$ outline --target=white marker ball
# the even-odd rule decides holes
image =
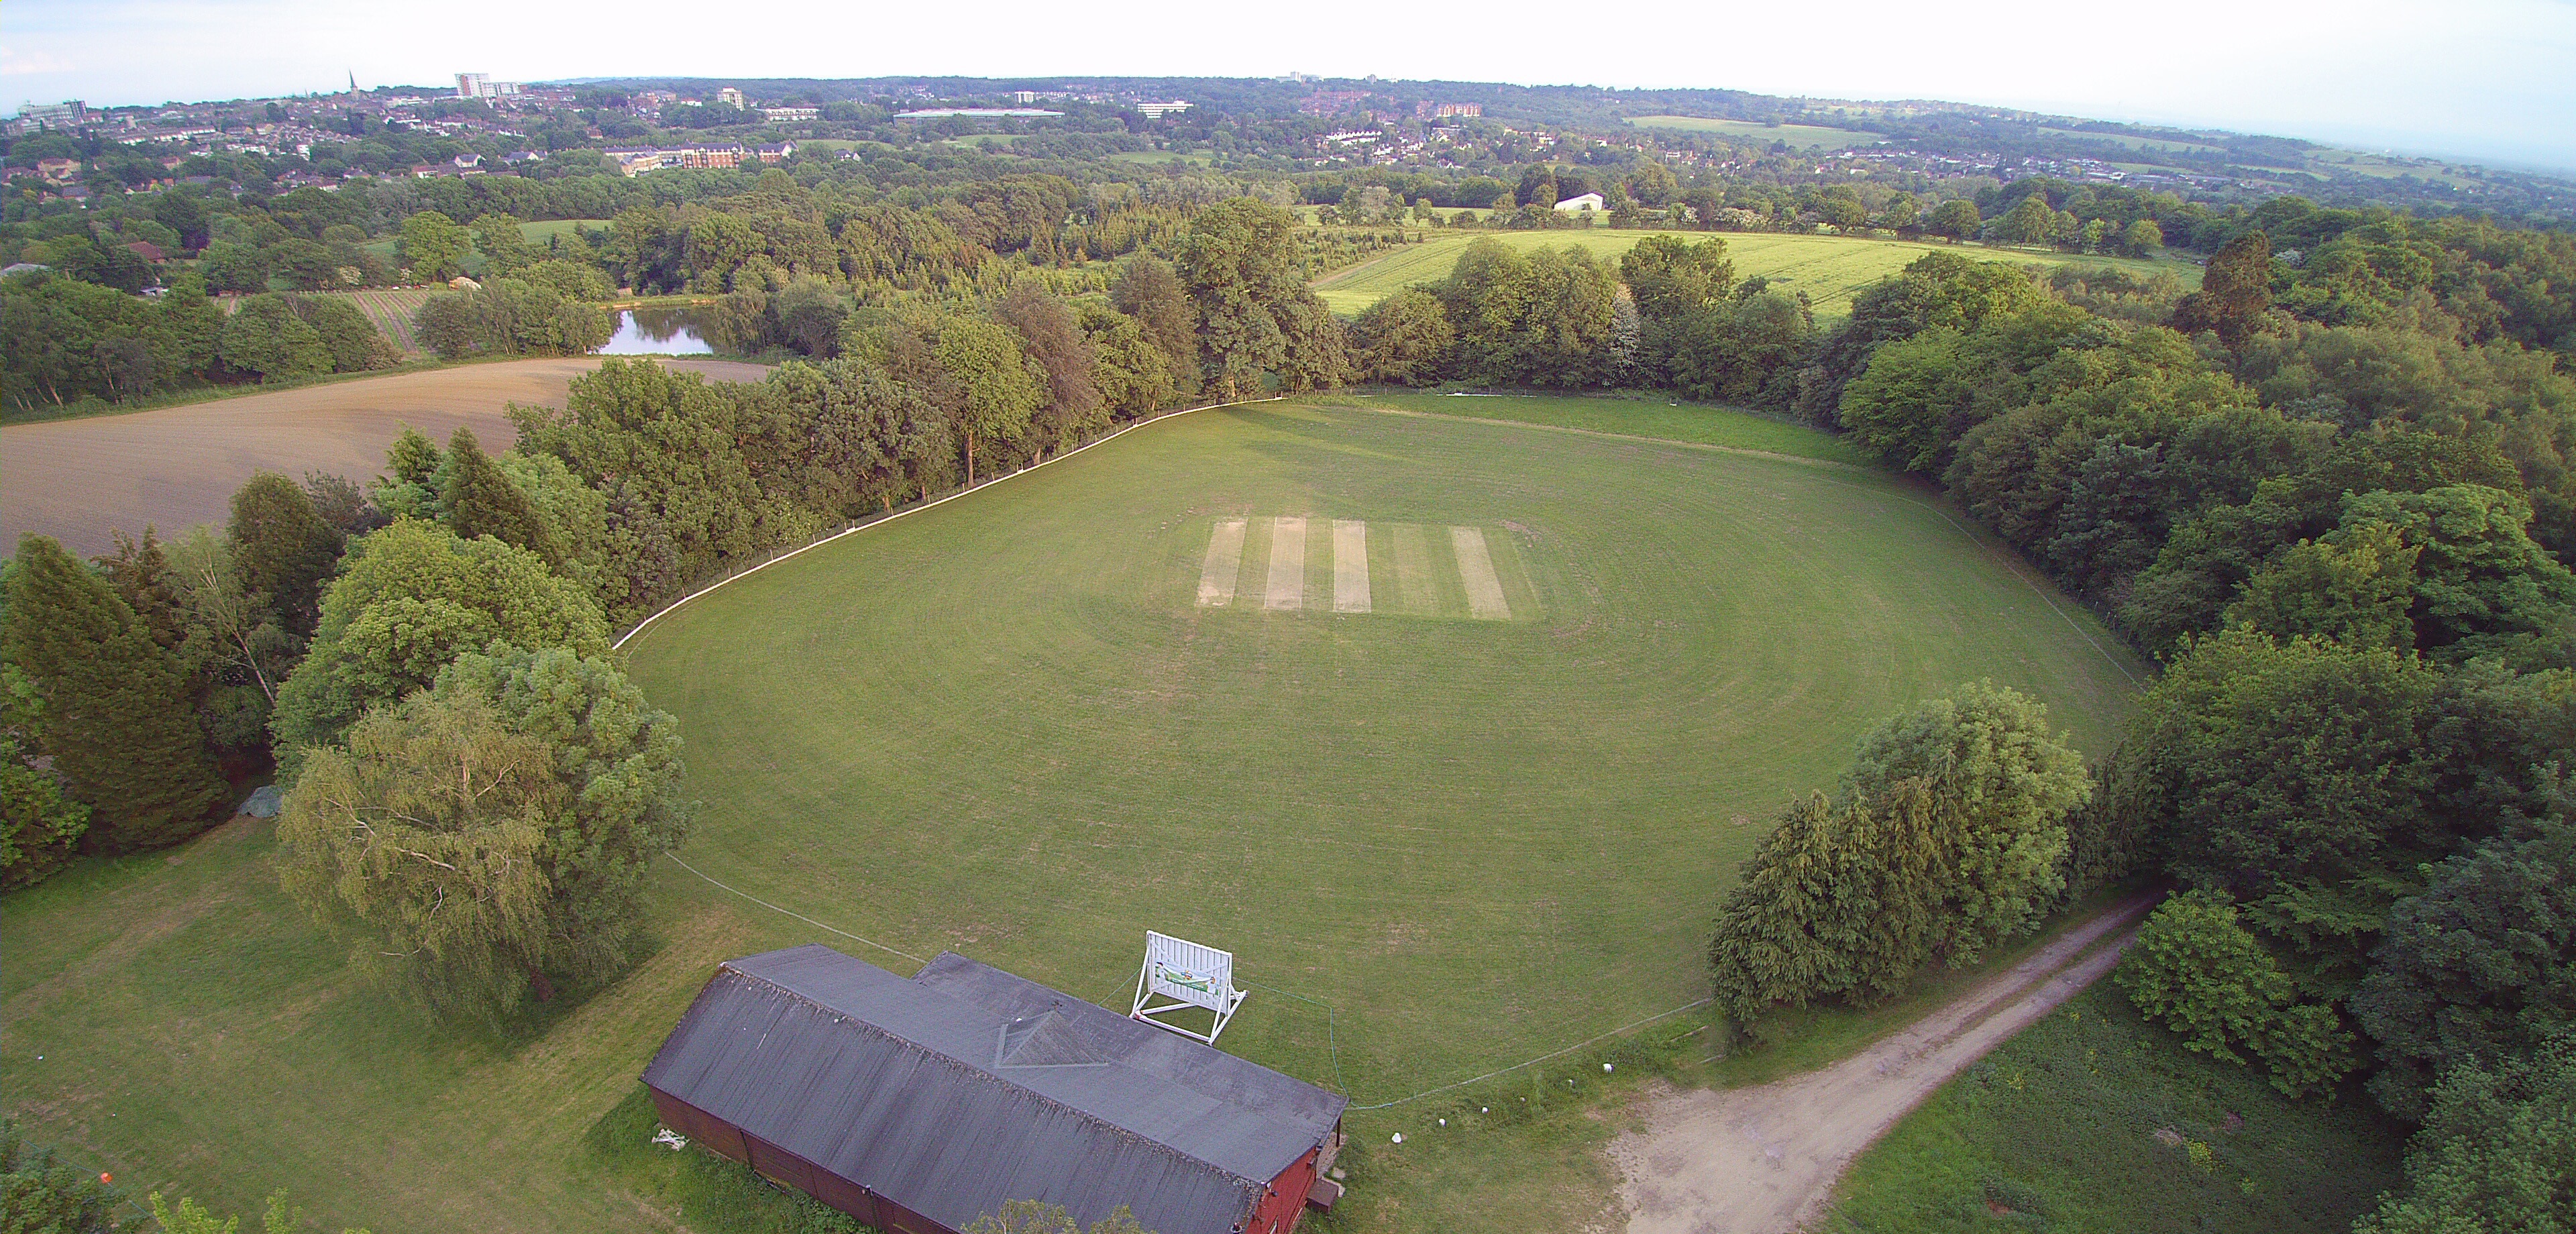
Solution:
[[[1444,1127],[1446,1126],[1446,1122],[1445,1118],[1437,1120],[1439,1126]]]
[[[1400,1144],[1404,1141],[1401,1133],[1394,1133],[1391,1138],[1391,1142],[1395,1144]]]
[[[1605,1073],[1609,1073],[1613,1071],[1613,1065],[1609,1063],[1604,1063],[1602,1069]]]

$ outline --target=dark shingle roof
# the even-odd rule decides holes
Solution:
[[[644,1073],[647,1084],[955,1229],[1015,1198],[1061,1203],[1086,1225],[1125,1203],[1145,1227],[1161,1234],[1224,1234],[1251,1215],[1269,1181],[1325,1139],[1347,1102],[1343,1097],[960,956],[945,952],[908,980],[823,946],[807,945],[723,964]]]

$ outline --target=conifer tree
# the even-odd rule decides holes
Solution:
[[[228,789],[213,765],[177,666],[115,590],[47,536],[23,535],[9,583],[11,658],[43,699],[46,749],[77,798],[93,806],[92,842],[113,852],[171,844],[200,830]]]
[[[317,512],[308,493],[286,476],[262,471],[234,495],[227,535],[231,561],[244,592],[264,596],[282,628],[299,638],[310,636],[318,619],[320,587],[336,567],[345,538]]]
[[[121,530],[112,532],[118,551],[93,559],[105,578],[141,621],[157,644],[167,649],[178,649],[186,635],[182,606],[172,582],[170,564],[153,528],[148,525],[140,543]]]
[[[560,556],[534,503],[482,449],[471,430],[460,425],[454,432],[437,480],[440,507],[446,524],[460,539],[471,540],[487,534],[515,547],[526,549],[547,560],[550,565],[560,564]]]

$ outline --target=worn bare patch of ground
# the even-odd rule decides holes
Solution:
[[[1624,1176],[1622,1192],[1630,1213],[1627,1234],[1788,1234],[1820,1217],[1838,1179],[1854,1158],[1941,1084],[2111,970],[2154,898],[2142,897],[2122,903],[2052,941],[2031,957],[1911,1026],[1824,1070],[1761,1086],[1668,1094],[1650,1103],[1647,1130],[1622,1135],[1609,1151]]]
[[[502,411],[511,401],[562,406],[572,377],[598,367],[598,357],[567,357],[482,364],[280,391],[128,414],[0,427],[0,544],[13,546],[24,531],[52,536],[77,553],[98,553],[112,548],[111,528],[140,533],[148,523],[167,533],[225,518],[231,494],[257,471],[272,470],[300,478],[307,469],[335,473],[363,482],[382,471],[384,451],[406,423],[443,442],[457,426],[469,427],[495,453],[516,439]],[[721,380],[756,380],[768,371],[764,366],[718,361],[668,361],[674,368]]]

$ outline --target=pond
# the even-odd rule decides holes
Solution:
[[[689,308],[644,308],[618,311],[615,333],[595,354],[610,355],[664,355],[711,354],[715,349],[707,339],[714,332]]]

